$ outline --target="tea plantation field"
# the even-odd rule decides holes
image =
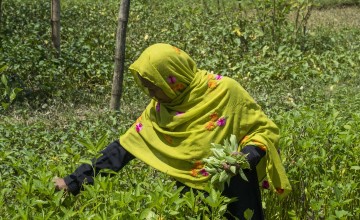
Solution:
[[[61,56],[57,57],[50,38],[50,1],[9,0],[1,1],[0,40],[0,219],[221,219],[228,200],[213,190],[208,197],[190,192],[182,196],[173,179],[135,159],[118,173],[96,177],[94,185],[86,185],[84,191],[76,196],[61,192],[55,192],[52,180],[55,176],[62,177],[70,173],[81,163],[86,163],[111,141],[117,139],[137,118],[149,100],[136,86],[129,72],[125,71],[124,86],[120,112],[109,111],[114,56],[115,32],[117,24],[119,1],[98,0],[61,1]],[[249,92],[281,129],[280,151],[282,160],[293,188],[291,194],[282,200],[266,189],[262,189],[263,207],[267,219],[360,219],[360,1],[246,1],[224,0],[190,1],[180,0],[158,1],[140,0],[131,2],[126,45],[126,69],[147,46],[159,42],[171,43],[188,52],[201,68],[234,78]]]

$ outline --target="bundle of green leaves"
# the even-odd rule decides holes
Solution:
[[[229,185],[231,177],[232,177],[238,174],[245,180],[248,181],[244,173],[243,169],[250,169],[250,165],[246,158],[248,154],[244,154],[238,151],[238,143],[237,139],[235,135],[231,135],[229,139],[225,139],[223,145],[219,144],[212,143],[211,152],[212,150],[213,155],[207,158],[203,159],[205,166],[205,171],[209,173],[211,177],[211,183],[214,187],[216,189],[223,191],[225,182]]]

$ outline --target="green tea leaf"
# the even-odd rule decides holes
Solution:
[[[233,164],[237,161],[236,160],[235,158],[230,156],[226,156],[225,159],[229,164]]]
[[[230,166],[230,171],[234,174],[236,174],[236,167],[234,166]]]
[[[222,171],[220,174],[219,181],[221,182],[225,182],[228,177],[228,175],[226,171]]]
[[[81,159],[80,158],[79,163],[86,164],[88,164],[92,166],[92,161],[88,159]]]
[[[242,179],[243,179],[247,181],[248,181],[248,180],[245,174],[242,169],[239,169],[239,173]]]
[[[3,74],[2,73],[1,80],[2,82],[5,87],[9,86],[8,85],[8,82],[6,76]]]
[[[360,166],[351,166],[351,168],[349,169],[356,170],[360,170]]]
[[[254,211],[250,209],[246,209],[244,213],[244,218],[247,220],[251,220],[253,216],[254,212]]]

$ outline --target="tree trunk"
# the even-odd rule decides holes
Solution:
[[[52,41],[53,45],[57,51],[57,56],[61,55],[60,54],[60,0],[52,0],[51,9],[51,16],[52,34]]]
[[[1,32],[2,20],[2,0],[0,0],[0,30]]]
[[[120,100],[122,95],[124,67],[125,55],[125,50],[126,30],[129,14],[130,4],[130,0],[121,0],[119,12],[118,25],[116,33],[116,41],[115,58],[114,71],[112,88],[110,106],[110,110],[120,110]]]

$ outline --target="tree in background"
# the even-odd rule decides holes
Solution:
[[[112,88],[110,106],[110,110],[120,110],[120,101],[122,94],[124,66],[125,54],[125,50],[126,30],[129,14],[130,4],[130,0],[122,0],[120,4],[117,32],[116,33],[116,41],[115,58],[114,71]]]
[[[2,0],[0,0],[0,26],[1,28],[2,14],[2,6],[1,8],[2,4]]]
[[[61,55],[60,54],[60,0],[52,0],[51,7],[51,16],[52,34],[52,39],[53,45],[57,51],[57,56]]]

